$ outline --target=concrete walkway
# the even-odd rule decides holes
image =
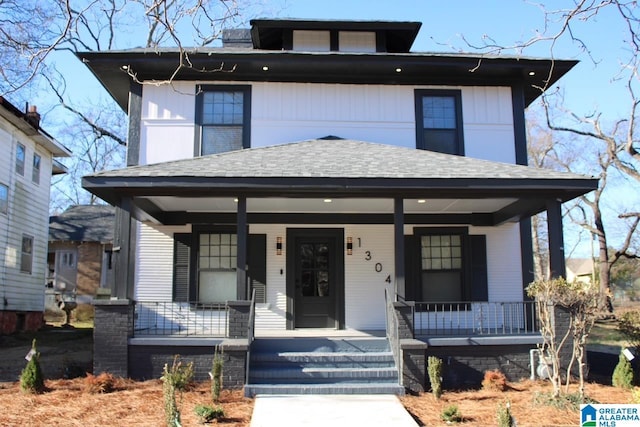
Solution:
[[[343,426],[356,427],[364,426],[371,427],[377,426],[384,427],[417,427],[418,425],[402,405],[397,396],[393,395],[258,395],[255,399],[255,403],[250,426],[255,427],[339,427]]]

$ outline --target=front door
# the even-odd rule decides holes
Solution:
[[[295,230],[290,236],[288,247],[293,252],[290,282],[292,282],[294,328],[339,328],[340,309],[343,291],[343,271],[342,230]]]

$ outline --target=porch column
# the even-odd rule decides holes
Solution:
[[[548,233],[549,247],[549,265],[552,278],[562,277],[566,277],[566,272],[564,248],[561,203],[557,200],[548,200],[546,204],[547,210]]]
[[[247,300],[246,277],[247,251],[247,220],[246,197],[238,197],[237,210],[237,271],[237,300]]]
[[[405,283],[405,265],[404,222],[404,215],[403,198],[397,196],[394,200],[394,242],[395,264],[395,273],[396,291],[398,300],[404,300],[406,296]]]
[[[112,258],[113,266],[109,279],[111,290],[111,296],[120,299],[133,299],[134,291],[135,250],[136,238],[136,225],[135,220],[131,217],[132,199],[128,197],[121,200],[119,208],[116,209]]]

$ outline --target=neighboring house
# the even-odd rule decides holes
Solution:
[[[575,61],[449,53],[414,53],[409,51],[421,25],[415,22],[316,21],[256,19],[250,32],[228,31],[223,48],[200,48],[187,51],[191,67],[177,70],[180,52],[175,49],[90,52],[78,54],[129,116],[128,167],[84,177],[82,186],[118,208],[111,301],[96,302],[94,369],[141,378],[158,377],[164,363],[177,353],[196,362],[198,375],[206,376],[215,344],[224,346],[226,386],[244,386],[248,394],[271,392],[387,392],[398,389],[381,384],[393,382],[415,391],[425,388],[426,356],[435,355],[445,359],[445,380],[454,386],[479,380],[484,369],[501,368],[511,379],[529,375],[530,352],[540,340],[532,306],[522,291],[533,279],[530,216],[546,210],[549,220],[550,264],[553,275],[564,275],[561,203],[595,189],[598,181],[583,176],[527,167],[524,109],[575,65]],[[393,365],[376,371],[370,357],[361,369],[300,368],[300,352],[307,361],[326,356],[315,354],[369,346],[344,337],[381,336],[389,338]],[[286,363],[289,368],[274,374],[268,363]],[[337,384],[305,386],[303,382],[332,382]],[[175,74],[172,84],[157,84]]]
[[[49,217],[49,244],[48,248],[49,282],[50,287],[55,293],[66,294],[74,294],[78,304],[91,303],[96,296],[97,289],[105,286],[111,259],[113,235],[113,229],[115,221],[115,208],[107,205],[75,205],[68,208],[62,214]]]
[[[592,283],[595,272],[594,260],[590,258],[571,258],[566,260],[566,278],[568,282],[579,281],[588,284]]]
[[[58,157],[69,157],[71,152],[40,128],[40,116],[33,106],[26,114],[0,96],[0,149],[3,153],[0,157],[0,293],[0,333],[10,333],[20,330],[37,330],[43,323],[44,295],[47,267],[47,232],[51,177],[55,174],[66,172],[65,168],[53,158]]]

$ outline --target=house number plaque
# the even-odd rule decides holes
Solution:
[[[374,270],[378,273],[380,273],[383,271],[383,267],[382,263],[378,262],[376,262],[374,266]],[[370,262],[373,258],[371,251],[365,251],[365,260]],[[387,283],[391,283],[391,278],[388,274],[384,281]],[[361,238],[358,238],[358,247],[361,247]]]

